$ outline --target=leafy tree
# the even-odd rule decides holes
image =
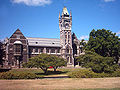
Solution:
[[[115,33],[112,33],[112,31],[103,29],[101,31],[100,29],[96,31],[93,29],[90,33],[90,37],[88,42],[86,46],[86,50],[90,50],[95,52],[100,55],[104,57],[113,57],[115,62],[118,63],[119,58],[120,54],[120,41],[118,40],[120,40],[118,36],[117,37]]]
[[[51,66],[55,69],[54,70],[55,72],[57,68],[63,66],[67,65],[66,64],[66,61],[62,58],[60,58],[54,55],[42,54],[39,55],[31,58],[30,58],[28,62],[23,64],[23,67],[33,68],[32,67],[40,68],[45,72],[43,73],[47,73],[48,68]]]
[[[82,53],[83,52],[86,46],[86,42],[83,42],[86,40],[82,39],[80,43],[80,48]]]
[[[101,56],[94,52],[89,51],[85,51],[85,54],[80,56],[76,58],[78,62],[79,62],[82,67],[91,68],[92,70],[93,71],[97,73],[102,73],[103,72],[108,73],[115,72],[113,71],[117,70],[118,66],[115,62],[114,64],[114,59],[111,57],[105,57]]]
[[[51,55],[52,59],[50,63],[50,64],[54,69],[55,73],[57,71],[55,70],[59,67],[68,65],[67,64],[67,61],[60,57],[53,55]]]

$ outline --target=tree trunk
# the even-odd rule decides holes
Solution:
[[[43,73],[47,74],[47,69],[49,68],[45,68],[41,67],[41,69],[45,72]]]
[[[56,72],[57,67],[52,67],[54,68],[54,72]]]

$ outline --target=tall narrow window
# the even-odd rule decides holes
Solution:
[[[60,53],[60,49],[57,49],[57,53]]]
[[[70,35],[68,35],[68,40],[70,37]]]
[[[47,47],[46,52],[47,53],[49,53],[49,49]]]
[[[40,51],[40,53],[43,53],[43,48],[41,48]]]
[[[66,38],[65,40],[65,45],[66,43]]]
[[[32,53],[33,52],[33,48],[29,48],[29,53]]]
[[[38,48],[35,48],[35,53],[38,53]]]
[[[69,49],[67,47],[67,53],[69,53]]]
[[[17,44],[15,46],[15,51],[16,55],[17,53],[21,53],[21,45]]]
[[[67,35],[65,35],[65,38],[67,38]]]
[[[51,53],[55,53],[55,49],[53,47],[51,50]]]

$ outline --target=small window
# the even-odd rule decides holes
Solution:
[[[38,48],[35,48],[35,53],[38,53]]]
[[[71,43],[69,41],[68,39],[68,43]]]
[[[72,63],[72,60],[70,56],[70,63]]]
[[[57,53],[60,53],[60,49],[57,49]]]
[[[51,49],[51,53],[55,53],[55,49]]]
[[[70,35],[68,35],[68,38],[70,38]]]
[[[65,38],[67,38],[67,35],[65,35]]]
[[[65,38],[65,42],[66,44],[66,40]]]
[[[69,49],[67,47],[67,53],[69,53]]]
[[[49,53],[49,49],[47,47],[46,52],[47,53]]]
[[[16,38],[19,39],[20,39],[20,35],[16,35]]]
[[[33,52],[33,48],[29,48],[29,52],[32,53]]]
[[[43,53],[43,48],[41,48],[40,51],[40,53]]]

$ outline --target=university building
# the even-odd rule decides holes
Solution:
[[[64,58],[67,60],[67,66],[69,67],[74,66],[76,65],[75,58],[75,57],[81,55],[79,54],[83,54],[82,50],[81,52],[80,42],[77,38],[75,34],[73,33],[71,33],[72,21],[72,15],[70,11],[70,14],[65,6],[62,11],[62,14],[59,13],[59,21],[60,35],[60,39],[48,38],[39,38],[29,37],[25,37],[19,29],[16,30],[11,36],[11,37],[6,39],[5,42],[5,49],[6,53],[5,62],[5,66],[9,66],[15,68],[17,68],[22,67],[22,63],[27,62],[28,62],[29,58],[30,58],[42,53],[51,54],[52,54],[63,57]]]

